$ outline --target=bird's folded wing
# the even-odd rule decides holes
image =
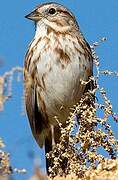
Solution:
[[[41,113],[38,108],[37,101],[36,87],[32,87],[29,85],[26,89],[25,95],[26,109],[30,124],[33,134],[36,140],[40,146],[41,147],[43,146],[45,139],[43,131],[45,129],[44,127],[43,120],[44,122],[43,117]]]

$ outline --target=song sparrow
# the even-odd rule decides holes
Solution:
[[[33,134],[40,147],[41,147],[45,144],[46,153],[51,150],[52,142],[52,134],[56,144],[59,140],[60,134],[58,123],[55,118],[56,117],[64,125],[67,118],[69,114],[70,108],[79,101],[84,92],[91,88],[91,84],[86,86],[81,84],[81,80],[86,81],[92,76],[93,70],[93,62],[91,50],[88,44],[84,38],[82,34],[74,16],[68,9],[59,4],[55,3],[48,3],[37,6],[35,10],[25,17],[32,20],[35,22],[36,32],[34,37],[28,49],[25,59],[24,77],[25,85],[25,96],[26,108],[29,120]]]

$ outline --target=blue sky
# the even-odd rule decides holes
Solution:
[[[89,43],[91,43],[103,37],[107,37],[108,41],[97,48],[97,54],[99,55],[101,64],[101,69],[108,69],[118,71],[118,10],[118,1],[114,0],[110,1],[106,0],[101,0],[97,1],[93,0],[89,1],[83,0],[60,0],[55,2],[57,2],[62,4],[69,8],[75,15],[79,23],[81,30]],[[12,100],[8,101],[5,105],[5,111],[0,114],[0,137],[3,138],[6,145],[6,149],[11,155],[11,163],[13,167],[24,168],[28,169],[28,174],[24,175],[17,175],[13,177],[17,180],[26,180],[32,174],[33,170],[34,160],[32,151],[34,152],[34,156],[38,158],[40,157],[40,164],[43,169],[44,165],[43,152],[39,148],[32,136],[30,128],[26,117],[21,115],[22,107],[22,97],[23,93],[22,91],[23,87],[22,84],[14,81],[13,88],[13,95]],[[2,75],[5,71],[9,71],[12,67],[17,66],[23,66],[24,57],[28,44],[32,38],[34,34],[34,26],[32,22],[25,19],[24,16],[27,14],[38,4],[45,2],[46,1],[30,0],[23,0],[17,1],[13,0],[9,1],[5,0],[0,3],[0,60],[3,62],[0,68],[0,75]],[[118,79],[115,77],[102,77],[100,81],[101,86],[105,87],[108,93],[108,97],[112,100],[114,111],[118,112],[118,98],[117,94],[118,84]],[[117,126],[113,125],[113,129],[117,132]]]

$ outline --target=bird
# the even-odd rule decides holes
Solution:
[[[25,16],[28,19],[33,21],[35,25],[35,34],[30,44],[29,44],[27,52],[25,56],[24,71],[24,78],[25,100],[26,110],[29,121],[32,131],[34,137],[41,149],[45,145],[45,153],[49,153],[52,149],[53,143],[59,143],[61,134],[60,133],[59,123],[66,127],[66,121],[69,115],[70,109],[73,105],[79,102],[83,94],[88,91],[92,89],[92,83],[82,84],[81,81],[88,81],[93,74],[93,60],[91,48],[81,32],[80,27],[73,13],[67,8],[60,4],[53,2],[49,3],[40,4],[31,12]],[[46,159],[46,164],[47,172],[50,165],[49,159]]]

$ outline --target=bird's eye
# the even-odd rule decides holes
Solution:
[[[54,8],[50,8],[48,12],[48,13],[52,15],[56,13],[56,10]]]

